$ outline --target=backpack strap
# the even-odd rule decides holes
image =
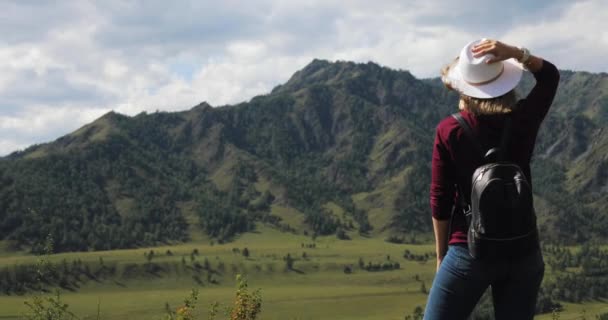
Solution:
[[[455,113],[450,115],[459,122],[460,127],[464,130],[465,134],[474,145],[475,149],[476,149],[479,156],[482,160],[484,158],[484,154],[483,149],[480,142],[476,137],[472,129],[460,113]],[[467,211],[470,210],[470,206],[469,202],[465,197],[464,191],[461,186],[457,184],[456,186],[459,194],[458,199],[458,205],[465,215]]]
[[[501,139],[500,152],[498,158],[501,161],[505,160],[505,158],[507,151],[508,143],[511,132],[512,123],[512,119],[510,114],[508,114],[506,118],[502,133]]]
[[[478,155],[483,159],[485,155],[483,151],[482,145],[476,137],[472,129],[460,113],[455,113],[451,115],[451,116],[457,120],[461,128],[464,130],[465,134],[474,145],[477,150]],[[503,137],[504,139],[504,135],[503,133]]]
[[[483,147],[477,138],[472,129],[460,113],[455,113],[450,115],[457,120],[461,128],[464,130],[465,134],[474,145],[477,152],[483,159],[487,154],[483,152]],[[512,120],[509,113],[506,118],[501,137],[501,142],[498,157],[497,159],[501,161],[505,159],[508,143],[511,132],[511,128]]]
[[[448,234],[447,241],[449,244],[449,239],[451,234],[453,221],[455,212],[458,210],[464,215],[468,225],[468,216],[471,207],[469,201],[465,198],[465,194],[462,187],[458,184],[455,185],[458,191],[458,196],[457,203],[453,209],[450,217],[450,221],[448,227]],[[465,134],[474,145],[477,152],[479,156],[483,159],[484,155],[482,147],[479,141],[476,137],[472,129],[465,120],[460,113],[455,113],[451,115],[454,119],[456,119],[462,129],[464,130]]]

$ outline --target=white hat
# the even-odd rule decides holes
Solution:
[[[478,58],[473,56],[472,47],[486,39],[472,41],[463,48],[455,65],[449,69],[447,76],[447,80],[451,87],[463,94],[472,97],[486,99],[502,96],[516,87],[522,76],[523,70],[520,64],[513,58],[498,62],[487,64],[485,60],[495,57],[491,54],[487,54]]]

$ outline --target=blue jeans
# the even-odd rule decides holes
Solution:
[[[493,302],[496,320],[511,319],[523,320],[528,319],[533,319],[538,291],[544,274],[544,264],[541,251],[539,250],[516,260],[497,260],[487,261],[474,259],[469,255],[467,245],[452,245],[444,258],[436,275],[430,291],[424,316],[425,320],[465,320],[470,314],[480,298],[487,288],[491,285]]]

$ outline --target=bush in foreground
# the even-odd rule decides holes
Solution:
[[[236,275],[237,287],[236,295],[233,306],[225,309],[225,313],[229,320],[255,320],[261,311],[262,300],[259,288],[250,293],[246,278],[240,275]],[[194,311],[198,297],[198,290],[193,289],[189,297],[184,300],[184,304],[173,311],[168,308],[163,320],[194,320],[198,319],[194,315]],[[208,316],[207,320],[216,320],[219,313],[220,306],[217,302],[210,305],[208,312]]]

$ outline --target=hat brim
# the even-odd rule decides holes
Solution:
[[[449,77],[451,86],[462,94],[472,97],[484,99],[488,99],[498,97],[503,95],[514,89],[522,78],[523,70],[520,64],[513,59],[502,61],[504,68],[502,73],[498,78],[491,82],[479,85],[470,84],[463,79],[458,62],[454,67],[449,70],[448,77]]]

